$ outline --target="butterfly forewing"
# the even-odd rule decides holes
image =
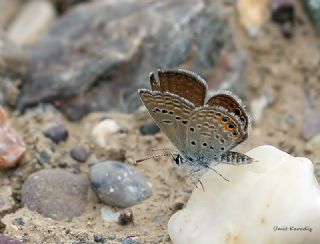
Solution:
[[[174,94],[168,93],[161,93],[157,91],[140,90],[139,93],[142,101],[152,117],[165,135],[170,139],[173,144],[179,151],[183,153],[185,148],[185,145],[187,126],[190,114],[194,109],[194,105],[189,102],[183,98]]]
[[[150,75],[150,83],[152,90],[164,92],[169,92],[180,96],[186,99],[190,102],[197,106],[203,106],[205,100],[207,88],[206,82],[200,77],[194,73],[189,71],[183,70],[168,70],[164,71],[160,70],[158,72],[159,83],[156,82],[155,76],[152,72]]]
[[[225,108],[214,106],[216,107],[203,107],[194,111],[190,117],[187,130],[186,143],[186,152],[188,152],[187,158],[188,157],[205,162],[210,162],[217,158],[243,141],[247,137],[246,133],[241,128],[240,120],[234,116],[232,116]]]

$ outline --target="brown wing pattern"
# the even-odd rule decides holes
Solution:
[[[186,99],[190,102],[197,106],[203,106],[205,100],[207,88],[206,82],[200,77],[192,72],[184,70],[178,69],[180,70],[168,70],[164,71],[160,70],[158,72],[159,83],[156,81],[154,73],[150,73],[150,83],[152,90],[164,92],[169,92],[173,94],[176,94]]]
[[[245,130],[249,130],[248,129],[250,125],[251,119],[248,114],[244,107],[241,103],[240,99],[235,95],[229,91],[219,91],[218,93],[210,98],[206,104],[209,106],[219,106],[224,108],[230,113],[232,113],[238,116],[244,129]]]

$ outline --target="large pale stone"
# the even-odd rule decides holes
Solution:
[[[313,174],[313,166],[310,160],[306,158],[294,157],[272,146],[260,146],[250,151],[248,155],[259,161],[250,165],[238,166],[220,165],[215,168],[231,181],[225,181],[213,172],[207,172],[201,179],[205,189],[204,193],[201,188],[195,189],[185,209],[181,210],[171,217],[168,228],[171,239],[174,244],[184,243],[195,243],[199,244],[214,243],[314,243],[320,243],[320,195],[319,186]]]

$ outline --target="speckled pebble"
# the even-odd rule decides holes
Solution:
[[[69,219],[73,217],[78,216],[83,212],[87,203],[89,186],[87,178],[69,173],[61,169],[44,169],[30,175],[23,185],[21,193],[22,201],[30,210],[36,211],[42,215],[56,220]]]
[[[0,244],[22,244],[24,243],[18,240],[13,239],[4,235],[0,234]]]
[[[104,243],[105,241],[103,237],[101,236],[103,235],[95,234],[93,237],[94,241],[100,243]]]
[[[91,170],[90,177],[92,187],[101,201],[109,205],[124,208],[129,207],[138,203],[144,200],[152,195],[152,186],[141,173],[136,171],[132,166],[116,161],[110,161],[112,160],[99,163],[93,166]]]
[[[57,144],[61,142],[62,141],[66,141],[68,138],[69,133],[68,132],[67,128],[61,123],[58,124],[48,128],[43,131],[44,136],[45,136],[50,139],[55,143]]]
[[[159,132],[160,132],[160,130],[158,126],[153,122],[149,123],[148,123],[140,127],[140,133],[143,135],[153,135]]]
[[[70,156],[75,160],[79,162],[84,162],[88,159],[89,155],[89,152],[86,147],[82,146],[77,146],[73,148],[70,152]]]

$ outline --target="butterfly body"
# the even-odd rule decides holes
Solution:
[[[235,95],[228,91],[219,91],[206,102],[207,86],[206,82],[200,77],[192,72],[184,70],[171,70],[163,71],[161,70],[157,72],[158,81],[155,74],[151,72],[150,79],[150,83],[152,90],[138,90],[142,101],[153,118],[162,131],[177,149],[179,153],[173,156],[173,162],[179,165],[186,165],[190,168],[189,173],[191,177],[197,178],[196,174],[220,163],[233,164],[244,164],[252,162],[251,158],[243,154],[230,151],[234,147],[242,142],[248,137],[248,133],[250,126],[250,116],[246,111],[239,98]]]

